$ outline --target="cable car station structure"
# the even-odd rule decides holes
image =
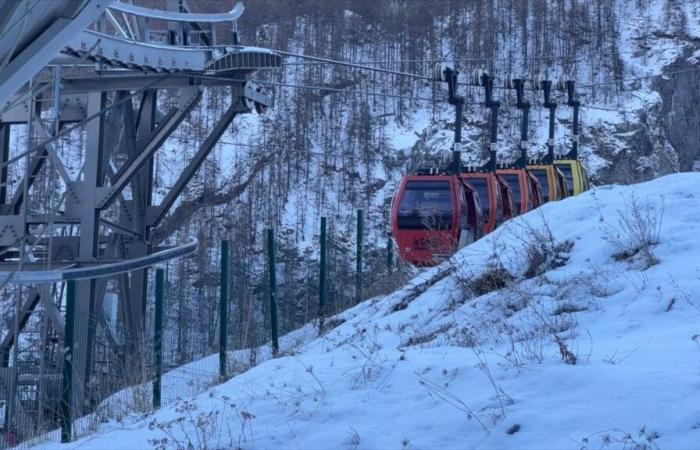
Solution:
[[[126,336],[139,336],[144,328],[149,265],[193,253],[196,243],[160,248],[152,246],[150,234],[157,229],[204,160],[236,116],[271,107],[272,98],[245,78],[255,70],[281,67],[281,55],[268,50],[240,45],[236,23],[245,9],[240,3],[227,13],[207,14],[189,12],[184,0],[165,0],[166,10],[157,10],[109,0],[0,0],[0,284],[17,283],[17,304],[0,343],[0,400],[6,404],[4,429],[11,429],[32,409],[17,397],[18,384],[31,385],[35,396],[60,400],[60,390],[52,381],[61,375],[64,321],[64,291],[60,282],[76,279],[76,308],[94,318],[75,337],[72,353],[74,405],[84,412],[110,392],[98,394],[92,390],[101,375],[116,369],[96,358],[95,341],[103,338],[118,346],[121,338],[100,318],[107,289],[118,295],[119,323]],[[202,99],[205,89],[222,85],[230,90],[230,104],[161,201],[154,204],[154,155]],[[48,318],[50,332],[44,336],[42,362],[35,367],[23,369],[12,352],[38,304]],[[57,139],[81,132],[82,153],[80,170],[71,172],[57,150]],[[18,132],[24,132],[26,148],[12,147]],[[122,357],[137,349],[123,348]],[[158,101],[166,91],[169,102]],[[62,191],[56,200],[55,189]]]

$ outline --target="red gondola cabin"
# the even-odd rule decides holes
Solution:
[[[457,249],[474,241],[482,236],[483,218],[478,194],[470,185],[463,182],[456,176],[429,176],[418,175],[403,177],[392,206],[392,231],[396,241],[399,253],[403,260],[419,266],[428,266],[436,264],[453,254]]]

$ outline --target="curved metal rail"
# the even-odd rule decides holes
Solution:
[[[171,45],[149,43],[127,39],[90,30],[83,30],[74,35],[65,45],[62,53],[79,58],[108,65],[114,67],[161,72],[186,71],[202,71],[212,58],[212,51],[206,48],[196,47],[191,48]]]
[[[235,21],[242,15],[245,10],[244,4],[238,2],[231,11],[224,13],[183,13],[153,9],[120,2],[117,1],[110,5],[110,9],[119,11],[151,19],[155,19],[178,22],[193,22],[216,23],[228,21]]]
[[[90,30],[83,30],[68,41],[62,53],[78,58],[108,65],[112,67],[157,72],[178,72],[187,71],[217,74],[221,72],[240,71],[251,71],[263,68],[272,68],[281,67],[282,59],[280,55],[267,49],[252,47],[246,47],[219,54],[209,47],[186,47],[140,42],[105,34]]]
[[[26,271],[0,271],[0,282],[7,282],[19,284],[42,283],[53,283],[72,280],[92,279],[116,275],[145,268],[161,262],[185,256],[194,252],[197,247],[197,241],[192,242],[148,255],[123,261],[89,266],[85,267],[50,270]]]

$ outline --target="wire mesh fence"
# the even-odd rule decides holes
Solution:
[[[146,298],[142,327],[125,329],[123,316],[129,309],[116,304],[117,294],[109,294],[114,286],[109,284],[101,306],[96,307],[76,306],[70,321],[68,294],[63,286],[51,288],[59,317],[66,317],[64,326],[50,320],[44,307],[38,307],[32,315],[34,335],[24,331],[18,348],[31,349],[24,358],[11,358],[0,370],[0,423],[2,430],[1,448],[26,448],[39,444],[50,447],[53,443],[81,438],[94,432],[105,422],[129,423],[156,409],[196,395],[231,376],[272,356],[268,347],[262,347],[273,340],[272,308],[270,283],[276,283],[280,319],[278,336],[294,330],[290,317],[299,322],[294,314],[302,314],[304,322],[325,316],[329,316],[355,304],[361,291],[371,293],[381,290],[372,276],[365,276],[374,268],[363,269],[362,248],[357,246],[357,275],[350,273],[343,279],[333,269],[343,259],[334,255],[332,244],[322,250],[328,254],[327,262],[308,272],[323,271],[329,275],[327,281],[319,287],[319,278],[309,277],[306,281],[306,307],[299,313],[291,299],[296,291],[286,278],[284,264],[276,268],[274,252],[264,252],[260,275],[252,284],[240,284],[241,262],[235,259],[228,265],[228,247],[224,244],[220,252],[208,260],[210,265],[196,267],[201,276],[193,282],[182,270],[149,270],[149,286],[155,287]],[[387,273],[391,273],[392,261],[388,245],[387,256],[373,255],[373,259],[389,261]],[[69,327],[73,333],[72,346],[66,344],[64,336],[69,336]],[[283,275],[277,280],[269,275],[271,268]],[[274,241],[274,231],[265,236]],[[66,386],[72,386],[72,392],[66,392]],[[222,334],[221,323],[227,324]]]
[[[109,421],[123,422],[138,418],[154,410],[154,381],[156,377],[154,346],[155,329],[152,314],[148,314],[143,329],[127,333],[122,329],[113,326],[101,315],[76,306],[74,320],[74,341],[77,347],[85,342],[92,342],[86,356],[91,361],[89,374],[83,369],[77,351],[71,354],[70,376],[74,380],[70,408],[70,440],[90,435],[103,423]],[[59,443],[61,439],[61,428],[64,421],[61,404],[65,401],[65,373],[66,348],[60,335],[44,341],[44,349],[35,348],[35,356],[0,369],[0,422],[2,429],[0,448],[26,448],[39,444]],[[166,405],[198,394],[219,381],[217,346],[198,339],[179,339],[178,331],[192,335],[195,322],[191,320],[184,331],[166,322],[162,339],[163,356],[160,403]]]

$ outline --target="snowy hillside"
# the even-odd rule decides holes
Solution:
[[[700,440],[700,297],[700,268],[697,218],[700,214],[700,174],[676,174],[638,185],[605,187],[544,207],[507,223],[493,234],[464,249],[449,262],[426,272],[395,293],[369,300],[327,321],[328,332],[319,337],[311,324],[284,338],[282,356],[265,362],[194,398],[184,399],[150,416],[103,424],[97,434],[61,448],[100,449],[169,448],[273,448],[533,448],[696,449]],[[54,442],[43,444],[44,448],[58,448]]]
[[[236,348],[262,344],[268,332],[265,320],[265,232],[275,227],[280,271],[281,329],[286,333],[304,325],[317,306],[320,218],[328,218],[328,311],[339,312],[354,304],[356,209],[364,210],[364,283],[366,297],[389,292],[397,284],[385,285],[390,204],[401,177],[422,162],[450,151],[454,134],[454,112],[447,100],[447,86],[431,79],[436,60],[460,70],[460,82],[467,83],[476,71],[484,69],[496,77],[495,98],[500,101],[498,147],[499,162],[513,162],[520,142],[520,118],[513,89],[503,89],[508,76],[528,79],[525,97],[531,103],[529,148],[531,156],[544,155],[548,136],[548,115],[541,90],[530,90],[534,79],[575,79],[581,107],[581,158],[596,184],[633,183],[700,166],[698,57],[700,2],[673,0],[524,1],[364,0],[340,1],[292,0],[248,0],[240,25],[242,43],[323,59],[361,63],[361,68],[286,55],[283,69],[252,74],[276,100],[266,114],[237,117],[176,206],[184,213],[173,217],[152,235],[157,241],[170,244],[198,239],[200,249],[195,257],[176,262],[170,276],[177,273],[179,314],[166,316],[166,329],[179,330],[172,343],[182,350],[166,361],[179,364],[212,352],[212,321],[209,313],[218,307],[217,256],[221,238],[230,240],[237,267],[231,272],[231,283],[239,291],[230,313],[236,330],[244,330],[232,343]],[[165,194],[227,106],[229,95],[224,89],[208,91],[202,107],[193,111],[157,163],[156,201]],[[463,128],[464,163],[483,164],[488,154],[488,112],[483,105],[484,88],[461,84],[458,90],[466,99]],[[557,103],[555,141],[556,154],[565,154],[572,146],[572,114],[564,92],[555,89],[553,96]],[[229,11],[235,0],[190,0],[198,12]],[[409,266],[392,267],[409,278],[415,274]],[[164,4],[163,0],[142,0],[135,3]]]

